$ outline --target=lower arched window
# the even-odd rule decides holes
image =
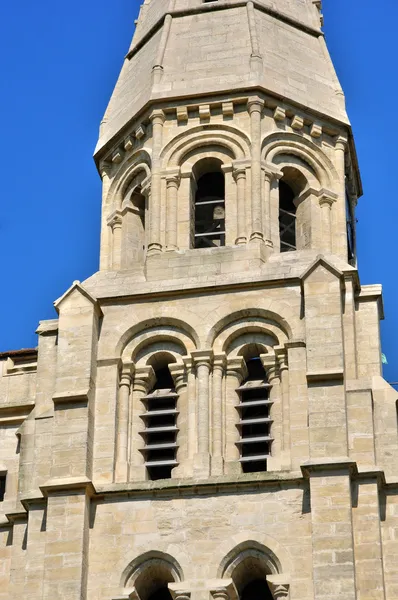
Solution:
[[[270,435],[270,429],[272,421],[270,417],[270,407],[272,403],[269,393],[270,388],[265,371],[258,355],[246,361],[248,376],[244,383],[237,390],[240,397],[240,401],[237,407],[239,414],[239,420],[238,425],[240,432],[239,446],[242,469],[244,473],[267,471],[267,461],[270,456],[272,439]]]
[[[154,480],[171,478],[172,469],[178,464],[176,458],[178,446],[177,441],[177,418],[178,414],[177,403],[178,396],[175,390],[174,383],[167,364],[155,370],[156,382],[152,390],[143,400],[147,409],[142,416],[146,427],[142,433],[145,445],[142,451],[144,455],[148,478]],[[162,600],[160,597],[154,600]]]
[[[279,222],[280,244],[280,251],[283,252],[295,251],[297,249],[296,236],[296,207],[294,201],[295,195],[291,187],[284,181],[280,179],[279,186]]]

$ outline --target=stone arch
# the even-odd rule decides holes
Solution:
[[[130,592],[134,590],[140,600],[147,600],[151,594],[155,592],[158,586],[174,582],[177,583],[183,581],[184,577],[182,569],[178,561],[169,554],[158,551],[149,551],[132,560],[123,571],[120,582],[121,589],[126,592]]]
[[[287,320],[281,316],[286,308],[287,314],[290,308],[286,303],[281,302],[278,306],[281,310],[278,314],[271,310],[263,308],[249,308],[241,310],[223,317],[212,327],[208,335],[206,346],[213,348],[215,352],[225,352],[233,341],[244,333],[259,332],[275,340],[274,345],[282,345],[292,337],[292,330]]]
[[[108,198],[113,199],[114,207],[116,208],[120,208],[125,197],[129,190],[130,184],[139,173],[144,172],[144,182],[151,178],[151,159],[150,152],[144,148],[131,155],[127,161],[122,164],[116,173],[110,186],[108,194]]]
[[[152,366],[155,371],[160,363],[177,363],[182,364],[182,357],[186,355],[187,351],[186,347],[176,339],[172,339],[169,337],[165,337],[161,339],[157,337],[155,342],[143,343],[136,352],[134,361],[137,367],[148,366]]]
[[[146,346],[155,342],[159,342],[167,340],[171,341],[184,348],[187,354],[194,350],[199,346],[199,342],[197,334],[192,326],[178,319],[169,317],[165,318],[160,317],[146,320],[133,326],[123,333],[116,346],[116,355],[121,356],[123,360],[128,361],[136,357],[139,352]]]
[[[287,577],[291,570],[291,559],[286,549],[276,539],[269,535],[256,531],[242,531],[220,545],[217,552],[214,563],[217,567],[217,573],[213,573],[216,578],[229,579],[232,577],[234,569],[245,559],[250,558],[250,556],[257,556],[263,563],[268,575],[286,575]]]
[[[270,163],[278,164],[277,155],[287,155],[295,157],[301,161],[296,163],[296,167],[302,170],[304,165],[314,173],[319,183],[319,187],[330,188],[334,180],[338,178],[336,170],[333,164],[323,151],[316,144],[297,134],[289,133],[275,132],[265,137],[262,143],[262,159]]]
[[[217,147],[216,151],[228,156],[231,159],[241,159],[249,156],[250,152],[250,141],[246,134],[238,129],[229,126],[218,124],[212,125],[204,125],[192,128],[187,132],[182,133],[177,136],[166,145],[162,152],[161,159],[164,168],[177,167],[183,163],[184,157],[192,152],[197,148],[210,147]]]

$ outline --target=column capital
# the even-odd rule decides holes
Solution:
[[[263,162],[262,161],[261,167],[265,180],[271,182],[276,179],[277,180],[281,179],[283,176],[283,172],[275,165],[271,163]]]
[[[319,200],[319,204],[321,207],[325,206],[330,208],[331,209],[333,205],[337,200],[338,196],[335,193],[328,190],[323,189],[321,190],[320,191]]]
[[[251,115],[256,112],[258,112],[261,114],[264,107],[264,100],[257,96],[253,96],[248,99],[247,104],[247,108],[250,115]]]
[[[246,168],[244,167],[237,167],[239,168],[235,168],[232,173],[234,178],[236,182],[243,179],[246,179]]]
[[[202,365],[207,365],[210,369],[212,364],[213,358],[213,351],[211,350],[196,350],[191,353],[192,358],[196,367],[198,367]]]
[[[107,220],[107,223],[112,229],[113,230],[122,226],[122,212],[119,210],[114,210],[109,216]]]
[[[235,357],[231,358],[227,358],[227,364],[226,371],[228,375],[232,375],[236,377],[241,381],[245,379],[248,375],[247,365],[243,357]]]
[[[172,186],[179,187],[181,179],[180,169],[176,169],[171,171],[165,172],[162,176],[166,181],[167,186],[170,187]]]
[[[214,355],[213,368],[213,370],[221,370],[221,372],[224,372],[227,362],[226,355],[225,353],[222,353]]]
[[[173,600],[190,600],[191,596],[191,592],[190,590],[186,588],[182,588],[180,582],[176,583],[169,583],[168,586],[169,591],[173,598]]]
[[[336,150],[340,150],[345,152],[346,149],[348,145],[348,140],[346,136],[340,135],[336,138],[335,146]]]
[[[150,366],[146,366],[144,367],[140,367],[136,369],[134,378],[133,389],[137,391],[141,391],[147,393],[150,388],[154,385],[156,377],[153,368]]]
[[[266,372],[269,383],[271,384],[273,380],[279,379],[280,375],[279,370],[279,362],[275,354],[261,354],[260,359],[264,368]]]
[[[151,114],[149,118],[151,119],[152,124],[159,124],[163,125],[166,119],[164,111],[160,109],[155,109]]]
[[[122,366],[120,374],[120,379],[119,386],[126,385],[130,387],[135,368],[133,363],[131,362],[127,362],[129,363],[123,363]]]
[[[278,362],[280,372],[288,369],[288,353],[286,348],[282,346],[277,346],[279,347],[274,347],[275,354]]]
[[[186,370],[184,364],[178,364],[174,363],[169,365],[169,370],[174,382],[176,391],[178,394],[180,389],[186,385]]]
[[[267,576],[267,581],[274,600],[288,600],[289,596],[290,588],[290,582],[285,575],[281,574],[282,575],[273,575]]]

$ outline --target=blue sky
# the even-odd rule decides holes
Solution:
[[[57,317],[52,304],[76,279],[83,280],[98,269],[99,225],[101,194],[100,181],[91,157],[96,142],[99,124],[131,39],[140,2],[136,0],[70,0],[66,2],[18,0],[3,4],[0,28],[0,45],[2,88],[0,99],[1,130],[0,163],[2,167],[1,186],[0,241],[2,284],[0,299],[0,351],[36,345],[35,330],[39,320]],[[388,380],[398,381],[398,331],[396,249],[398,214],[395,173],[398,168],[398,118],[395,108],[398,94],[396,24],[398,17],[398,3],[394,0],[324,0],[325,30],[330,51],[347,97],[349,114],[353,125],[365,193],[358,206],[359,267],[362,284],[383,283],[386,319],[382,325],[383,348],[389,362],[384,372]]]

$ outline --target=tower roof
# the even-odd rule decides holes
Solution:
[[[96,152],[100,151],[149,102],[194,97],[260,89],[342,122],[348,123],[343,93],[329,56],[321,29],[320,4],[319,0],[218,0],[145,0],[140,12],[135,33],[116,86],[104,117]]]

